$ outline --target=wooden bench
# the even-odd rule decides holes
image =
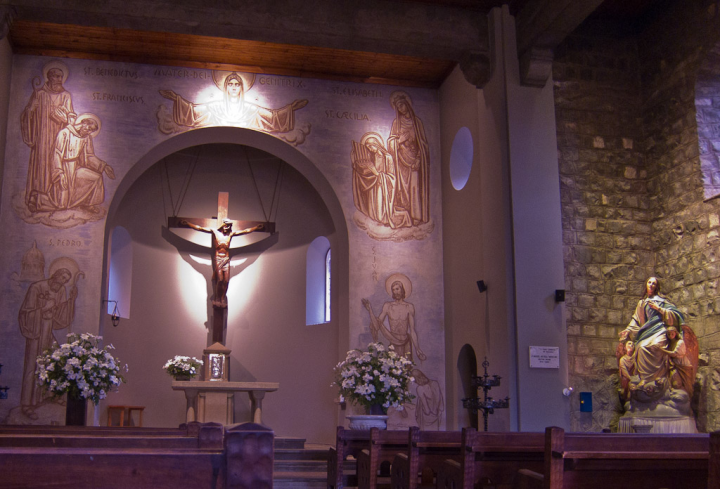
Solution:
[[[90,427],[48,427],[44,430],[38,429],[16,430],[0,430],[0,447],[29,447],[84,448],[200,448],[214,445],[222,448],[223,426],[216,423],[195,424],[181,429],[170,430],[164,429],[135,429],[131,430],[127,428],[109,430]]]
[[[408,445],[407,452],[397,454],[394,458],[391,469],[391,489],[417,489],[420,474],[422,485],[431,485],[445,460],[454,460],[459,461],[462,457],[462,433],[458,431],[422,431],[417,427],[410,427],[408,434]]]
[[[630,487],[680,489],[702,489],[720,486],[708,484],[710,437],[705,434],[566,434],[562,428],[549,427],[545,434],[544,489],[576,488],[599,489]]]
[[[390,465],[397,454],[401,452],[407,451],[409,444],[408,431],[402,430],[380,430],[373,427],[370,431],[370,438],[369,445],[365,448],[361,450],[358,456],[357,469],[358,489],[375,489],[378,484],[378,476],[382,464]],[[388,470],[386,476],[390,477],[390,471]]]
[[[329,449],[327,474],[327,489],[342,489],[345,485],[345,479],[348,479],[348,485],[353,486],[357,486],[357,482],[356,475],[348,476],[345,466],[348,462],[348,458],[351,457],[356,460],[361,451],[369,446],[370,432],[366,430],[346,430],[343,426],[338,426],[336,432],[336,440],[335,447]],[[356,462],[352,463],[356,471],[357,469]]]
[[[200,426],[197,439],[198,446],[191,448],[157,447],[128,446],[137,437],[116,437],[112,440],[122,446],[98,447],[104,437],[96,435],[77,437],[76,446],[68,447],[46,446],[0,447],[0,488],[34,488],[43,487],[89,489],[93,488],[118,489],[130,487],[141,489],[190,488],[232,489],[243,487],[272,487],[273,432],[265,427],[249,423],[229,428]],[[83,438],[86,444],[80,447]]]
[[[523,469],[529,469],[535,472],[542,472],[544,465],[545,436],[541,433],[491,432],[478,432],[472,428],[465,428],[462,432],[462,456],[460,460],[446,460],[439,469],[437,476],[437,488],[473,489],[475,487],[491,486],[501,489],[512,488],[517,472]]]

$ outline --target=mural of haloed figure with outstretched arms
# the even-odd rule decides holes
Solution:
[[[157,114],[159,130],[167,135],[180,131],[178,126],[193,128],[212,126],[227,126],[242,127],[271,133],[294,145],[302,144],[310,130],[309,122],[296,126],[295,112],[309,104],[307,99],[299,99],[277,109],[263,107],[246,101],[246,95],[255,82],[255,74],[233,72],[213,71],[213,79],[217,87],[222,92],[220,100],[196,102],[189,101],[171,89],[159,89],[159,94],[172,102],[172,112],[166,113],[164,106],[160,106]]]
[[[625,406],[627,416],[642,417],[644,425],[649,418],[654,424],[653,432],[678,431],[659,419],[677,417],[690,417],[692,413],[690,405],[693,393],[693,384],[698,362],[698,341],[693,331],[685,322],[685,315],[671,302],[660,293],[660,281],[655,277],[650,277],[645,284],[645,296],[639,301],[629,324],[620,334],[620,343],[617,349],[621,374],[627,387],[623,389],[627,402]]]

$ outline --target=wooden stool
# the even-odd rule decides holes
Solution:
[[[135,426],[142,427],[142,422],[144,406],[116,406],[108,406],[108,422],[107,426],[115,426],[126,427]],[[136,425],[132,417],[134,411],[139,413],[139,421]],[[114,423],[112,419],[118,415],[119,415],[119,423]]]

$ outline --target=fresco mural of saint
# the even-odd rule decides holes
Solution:
[[[23,141],[30,149],[25,190],[13,195],[12,206],[17,216],[30,224],[40,224],[59,229],[65,229],[104,218],[106,211],[101,205],[105,202],[104,176],[115,179],[114,169],[95,156],[93,140],[100,131],[101,123],[98,117],[92,114],[82,114],[78,116],[74,111],[72,94],[63,87],[69,75],[69,68],[63,63],[54,59],[43,67],[44,84],[38,76],[32,80],[33,92],[20,117],[20,127]]]
[[[245,101],[245,95],[254,85],[255,75],[246,73],[213,71],[213,78],[217,87],[222,91],[222,99],[205,103],[192,103],[171,90],[163,89],[159,91],[160,95],[173,102],[172,113],[165,117],[160,109],[158,113],[159,130],[167,135],[179,131],[174,125],[194,128],[209,126],[225,126],[244,127],[274,134],[293,144],[301,144],[310,130],[310,124],[305,124],[301,127],[296,127],[295,112],[308,104],[306,99],[298,100],[278,109],[267,108]]]
[[[28,288],[19,310],[18,319],[20,332],[26,340],[21,395],[21,414],[31,420],[37,420],[39,416],[36,412],[45,402],[44,390],[37,386],[36,367],[36,358],[56,342],[55,331],[64,330],[69,334],[75,315],[75,301],[78,295],[77,280],[85,275],[79,268],[75,261],[66,256],[53,261],[49,268],[50,278],[33,282]]]
[[[394,228],[411,226],[412,222],[404,209],[396,208],[395,204],[397,183],[398,183],[396,167],[393,157],[385,148],[382,137],[378,134],[371,132],[364,135],[359,143],[352,141],[353,185],[353,199],[356,208],[366,216],[379,223]]]
[[[437,380],[429,379],[420,369],[413,369],[412,374],[417,385],[416,392],[416,403],[415,416],[417,423],[421,430],[440,430],[445,408],[442,390]]]
[[[410,96],[406,93],[401,91],[391,93],[390,102],[396,113],[392,126],[387,146],[394,158],[398,169],[398,184],[396,192],[396,205],[405,209],[409,212],[414,224],[425,223],[429,222],[429,147],[422,121],[414,113]]]
[[[21,116],[21,128],[23,141],[30,149],[27,180],[25,195],[25,203],[29,204],[32,195],[47,194],[53,182],[53,157],[56,139],[59,132],[66,127],[74,113],[71,94],[62,86],[70,73],[66,65],[58,61],[52,61],[43,68],[44,84],[38,76],[32,80],[33,92],[27,105]]]
[[[351,158],[353,173],[353,200],[357,211],[353,218],[358,227],[365,229],[370,237],[377,240],[403,241],[424,239],[434,230],[434,224],[430,216],[429,147],[422,120],[414,114],[411,97],[401,90],[391,93],[390,103],[396,113],[385,145],[381,135],[375,132],[366,132],[359,142],[352,141]]]
[[[28,207],[31,212],[40,211],[52,211],[82,207],[87,211],[93,213],[101,212],[98,206],[105,201],[103,174],[112,179],[116,178],[113,168],[95,155],[92,139],[100,130],[99,119],[91,114],[79,116],[76,122],[71,115],[69,125],[59,132],[54,145],[54,153],[50,173],[52,182],[45,193],[33,191],[28,201]]]
[[[379,342],[379,332],[391,344],[399,355],[404,355],[413,361],[413,350],[417,354],[417,358],[422,361],[426,360],[426,356],[420,348],[415,326],[415,305],[404,300],[412,294],[412,284],[409,278],[403,274],[397,273],[389,276],[386,282],[387,293],[392,297],[393,301],[384,303],[379,316],[375,315],[368,299],[362,299],[362,304],[368,311],[370,315],[370,329],[374,342]],[[387,317],[387,326],[384,322]]]

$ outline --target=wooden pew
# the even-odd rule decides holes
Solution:
[[[196,424],[179,429],[115,429],[109,430],[98,427],[59,427],[52,426],[45,429],[20,429],[0,430],[0,447],[37,447],[76,448],[200,448],[211,436],[222,443],[222,425],[215,423]]]
[[[382,464],[386,462],[390,464],[398,453],[407,451],[409,445],[408,432],[403,430],[380,430],[373,427],[370,431],[370,440],[369,445],[360,452],[358,456],[357,469],[358,489],[375,489],[378,484],[378,474]]]
[[[397,454],[394,459],[391,470],[391,489],[418,489],[418,474],[427,474],[427,478],[423,478],[423,485],[432,484],[434,478],[445,460],[461,460],[463,451],[461,451],[462,433],[458,431],[422,431],[417,427],[411,427],[408,432],[408,445],[407,452]]]
[[[54,488],[103,489],[127,488],[150,489],[181,488],[236,489],[248,487],[272,487],[273,447],[274,434],[267,428],[249,423],[226,429],[220,425],[199,427],[196,448],[129,447],[97,448],[98,436],[85,437],[88,446],[66,447],[45,446],[23,447],[0,447],[0,488],[24,489],[50,487]]]
[[[544,456],[545,438],[542,433],[490,432],[479,432],[471,428],[464,428],[462,434],[462,456],[460,461],[448,460],[443,463],[438,472],[437,479],[437,487],[445,489],[454,488],[472,489],[477,486],[493,486],[499,489],[512,488],[519,470],[527,469],[541,473],[544,466]]]
[[[329,448],[327,489],[342,489],[344,486],[344,478],[348,478],[348,485],[353,486],[357,486],[356,476],[348,477],[345,470],[345,466],[349,456],[356,460],[362,449],[369,446],[370,433],[366,430],[346,430],[343,426],[338,426],[336,432],[336,441],[335,448]]]
[[[710,438],[707,434],[566,434],[562,428],[548,427],[545,434],[544,488],[550,489],[576,488],[599,489],[632,487],[678,489],[704,489],[709,487],[708,478]]]

